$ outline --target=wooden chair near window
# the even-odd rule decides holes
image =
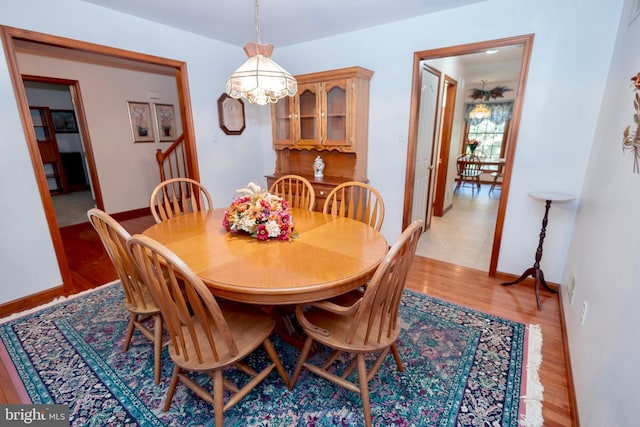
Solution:
[[[322,213],[348,217],[365,223],[377,230],[380,231],[384,218],[385,209],[383,200],[379,192],[373,187],[366,183],[355,181],[349,181],[341,184],[335,187],[327,196]]]
[[[126,244],[140,275],[159,304],[170,337],[169,354],[175,365],[165,401],[164,412],[169,409],[179,380],[201,398],[214,406],[215,426],[223,427],[223,413],[242,399],[276,368],[287,386],[288,377],[269,337],[274,330],[275,322],[271,316],[253,306],[227,301],[218,302],[211,292],[198,276],[179,258],[165,246],[147,236],[133,235]],[[258,373],[244,361],[261,344],[272,362]],[[223,371],[234,366],[250,378],[243,386],[239,387],[223,375]],[[212,393],[191,377],[190,372],[207,374],[213,381]],[[232,394],[225,403],[225,389]]]
[[[495,171],[497,172],[493,172],[489,175],[492,177],[492,183],[489,190],[489,194],[491,194],[497,186],[501,187],[503,178],[503,175],[501,171]]]
[[[163,322],[160,310],[155,303],[149,290],[142,280],[138,276],[135,266],[130,257],[126,246],[126,242],[130,235],[117,221],[100,209],[94,208],[89,210],[87,214],[89,219],[99,236],[109,257],[114,265],[124,291],[125,296],[124,305],[130,314],[130,318],[124,342],[123,352],[127,353],[135,328],[154,344],[154,361],[155,369],[154,378],[155,384],[159,384],[161,375],[161,359],[162,347],[167,344],[162,342],[163,334]],[[146,326],[148,321],[152,321],[153,325],[152,329]]]
[[[390,351],[400,372],[404,369],[400,356],[395,344],[401,329],[398,317],[406,277],[415,254],[416,247],[422,230],[422,220],[417,220],[409,226],[391,248],[376,270],[361,298],[348,307],[327,301],[296,305],[296,316],[307,337],[289,385],[290,390],[294,388],[303,367],[318,375],[360,395],[362,402],[365,425],[372,426],[368,383],[381,366]],[[305,362],[315,341],[333,350],[327,361],[320,366]],[[334,362],[344,353],[349,355],[350,359],[341,375],[330,369]],[[368,368],[365,360],[366,354],[377,354],[377,358]],[[357,370],[357,381],[348,379],[355,369]]]
[[[481,186],[480,177],[482,173],[480,161],[478,157],[473,155],[463,155],[458,157],[457,162],[457,184],[454,191],[458,191],[460,187],[466,184],[471,184],[472,191],[472,195],[474,195],[476,188],[479,193]]]
[[[173,178],[161,182],[153,191],[150,198],[150,208],[153,216],[157,223],[159,223],[174,217],[190,212],[204,211],[213,209],[213,205],[211,195],[203,185],[193,179],[187,178]]]
[[[286,200],[292,208],[297,208],[313,210],[315,206],[315,192],[310,182],[302,176],[294,175],[286,175],[279,178],[273,183],[269,189],[269,193],[276,195]]]

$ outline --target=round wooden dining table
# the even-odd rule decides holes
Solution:
[[[387,241],[381,233],[359,221],[301,209],[291,209],[296,237],[288,241],[273,240],[261,241],[246,234],[227,232],[222,224],[225,209],[214,209],[206,212],[190,213],[153,225],[142,233],[165,245],[179,257],[197,274],[216,296],[246,303],[272,305],[287,305],[322,300],[342,294],[361,286],[370,278],[388,251]]]

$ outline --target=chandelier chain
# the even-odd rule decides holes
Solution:
[[[255,0],[255,8],[256,28],[257,44],[261,44],[260,25],[259,3],[259,0]]]

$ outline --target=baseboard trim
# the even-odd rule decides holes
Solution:
[[[116,213],[110,214],[114,219],[120,222],[141,217],[148,216],[152,215],[151,210],[148,206],[144,208],[141,208],[133,210]]]
[[[0,305],[0,318],[2,318],[12,314],[36,307],[49,302],[59,297],[66,296],[63,286],[59,286],[52,288],[11,301]]]
[[[566,288],[560,287],[558,289],[558,294],[560,310],[560,316],[562,336],[564,348],[565,365],[567,369],[567,386],[569,394],[571,416],[572,420],[572,425],[575,427],[579,427],[580,425],[577,399],[575,389],[575,385],[571,363],[570,350],[568,339],[565,314],[563,293]]]

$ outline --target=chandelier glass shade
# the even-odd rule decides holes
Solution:
[[[488,107],[484,104],[477,104],[469,113],[469,118],[472,119],[481,120],[489,118],[491,116],[491,112]]]
[[[297,91],[297,83],[294,77],[271,59],[271,55],[273,51],[273,45],[261,44],[259,25],[259,11],[258,0],[256,0],[256,25],[257,43],[250,42],[244,46],[244,50],[248,57],[247,61],[240,66],[228,79],[226,83],[226,93],[233,98],[245,97],[250,103],[262,105],[276,102],[281,98],[295,95]]]
[[[282,97],[295,95],[297,91],[297,83],[294,77],[273,61],[270,56],[274,46],[252,43],[247,43],[244,48],[248,58],[229,78],[226,83],[226,93],[233,98],[245,97],[250,103],[262,105],[276,102]]]

